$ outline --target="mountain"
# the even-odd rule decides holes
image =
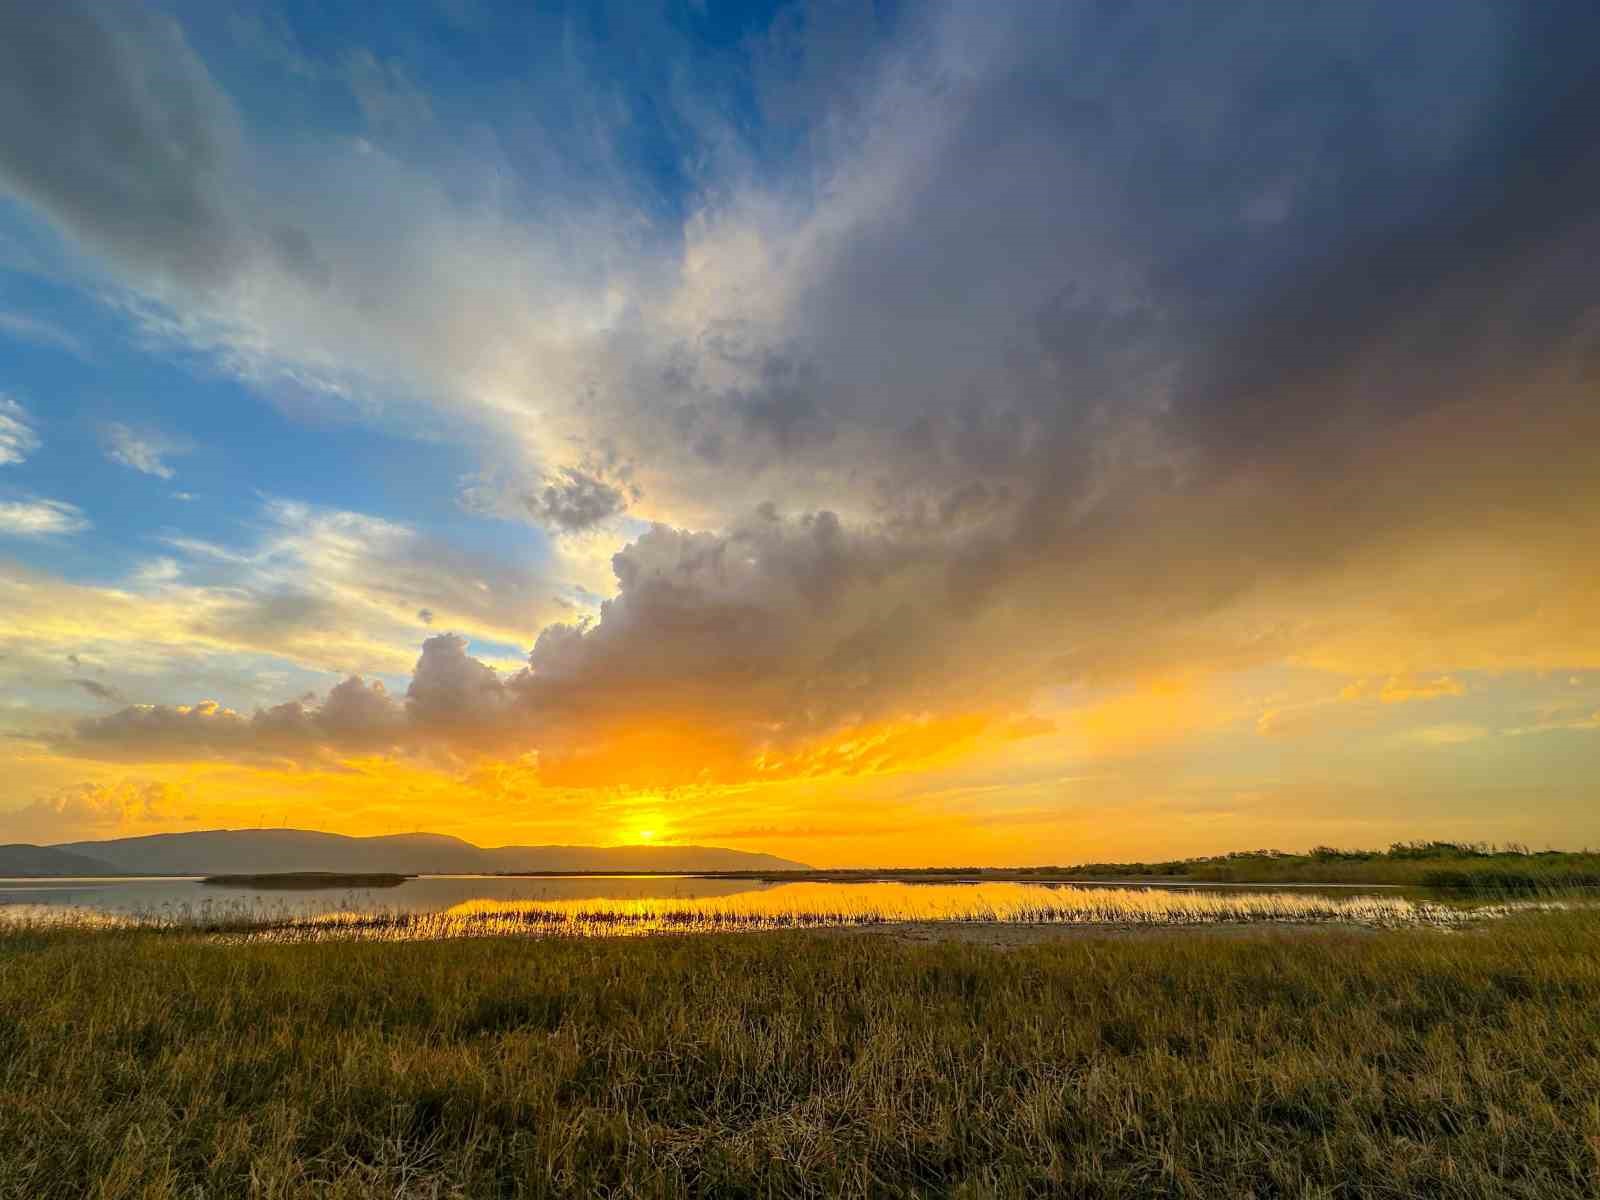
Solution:
[[[711,847],[679,846],[518,846],[482,848],[454,837],[425,833],[356,837],[292,829],[252,829],[199,831],[25,848],[34,851],[53,851],[100,860],[99,871],[158,874],[201,874],[321,871],[426,874],[589,871],[600,872],[766,870],[805,869],[803,864],[768,855]]]
[[[55,849],[99,857],[123,872],[157,874],[201,874],[323,871],[343,872],[470,873],[483,870],[481,849],[458,839],[428,833],[361,838],[294,829],[252,829],[200,831],[62,844]]]
[[[49,876],[93,876],[119,873],[118,869],[103,861],[57,848],[23,844],[0,844],[0,877]]]

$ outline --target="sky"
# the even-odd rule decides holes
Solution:
[[[189,829],[287,825],[360,835],[430,830],[486,844],[666,842],[764,850],[820,865],[1056,863],[1440,837],[1575,848],[1600,843],[1600,85],[1592,66],[1600,9],[1584,0],[1301,3],[732,3],[728,0],[110,5],[0,0],[0,841],[52,842]]]

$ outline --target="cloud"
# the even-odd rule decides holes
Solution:
[[[372,402],[382,421],[493,442],[492,479],[541,480],[470,494],[563,534],[654,521],[614,554],[615,591],[592,621],[549,624],[547,571],[440,546],[409,527],[363,515],[274,506],[257,546],[210,557],[224,584],[188,593],[187,635],[337,669],[394,667],[423,608],[467,636],[533,646],[525,671],[498,673],[458,639],[424,643],[399,739],[578,762],[668,712],[750,771],[868,727],[1021,710],[1040,687],[1116,684],[1289,662],[1378,679],[1389,703],[1451,695],[1452,671],[1600,665],[1592,608],[1598,568],[1571,550],[1600,536],[1592,281],[1600,152],[1582,115],[1600,103],[1589,54],[1600,20],[1593,5],[1385,4],[1372,0],[1263,21],[1260,7],[1174,17],[1167,5],[922,6],[885,42],[872,22],[846,37],[797,19],[757,37],[748,80],[770,134],[733,130],[687,103],[659,111],[697,168],[673,204],[658,204],[609,150],[627,115],[596,119],[528,164],[491,137],[467,155],[427,140],[452,114],[402,63],[348,59],[371,136],[258,137],[178,29],[160,19],[54,5],[21,19],[1,71],[0,180],[108,269],[148,331],[201,351],[262,389]],[[251,716],[183,724],[225,745],[261,737]],[[693,773],[687,734],[654,747],[667,772]],[[42,135],[72,95],[65,147]],[[541,179],[536,203],[505,184],[530,174]]]
[[[1403,739],[1431,746],[1443,746],[1464,744],[1476,741],[1489,736],[1489,731],[1481,726],[1467,723],[1449,723],[1424,727],[1410,732]]]
[[[181,814],[185,796],[181,789],[168,783],[143,780],[118,780],[67,786],[15,810],[0,812],[0,828],[8,840],[47,842],[114,837],[165,828]]]
[[[1434,679],[1417,679],[1405,677],[1392,677],[1385,683],[1379,698],[1386,704],[1399,703],[1465,695],[1465,689],[1459,681],[1449,676],[1442,676]]]
[[[135,563],[122,579],[75,583],[19,562],[0,563],[0,693],[50,708],[59,699],[40,680],[55,678],[62,660],[74,653],[113,672],[107,680],[132,700],[187,704],[207,694],[246,711],[325,684],[327,673],[405,676],[416,661],[417,611],[427,609],[445,627],[494,646],[530,644],[541,626],[564,610],[554,601],[546,567],[537,558],[509,563],[494,553],[448,545],[407,525],[355,513],[271,501],[259,509],[249,527],[255,536],[231,548],[173,534],[163,555]],[[505,666],[503,648],[492,661]]]
[[[238,151],[230,107],[176,25],[164,17],[125,10],[114,13],[74,4],[53,5],[48,13],[8,0],[2,20],[9,34],[0,50],[0,149],[0,185],[45,212],[89,248],[159,280],[205,287],[220,284],[239,266],[247,232],[224,199]]]
[[[0,311],[0,331],[9,336],[66,351],[80,358],[87,358],[85,347],[79,338],[50,322],[23,313]]]
[[[466,654],[467,640],[453,634],[442,634],[425,640],[405,698],[406,712],[415,725],[424,729],[441,729],[460,734],[468,739],[494,735],[510,701],[505,687],[495,670]]]
[[[100,245],[145,294],[147,319],[252,379],[341,395],[380,383],[490,430],[547,477],[529,507],[559,530],[620,510],[615,481],[577,488],[557,464],[585,454],[626,465],[652,504],[645,517],[716,529],[773,495],[792,510],[831,508],[850,521],[877,515],[1025,524],[989,562],[1077,554],[1087,527],[1130,526],[1196,499],[1220,522],[1218,491],[1249,486],[1260,492],[1239,558],[1285,568],[1296,540],[1281,513],[1316,508],[1327,545],[1358,544],[1412,517],[1404,494],[1326,512],[1338,481],[1315,464],[1364,458],[1396,424],[1503,382],[1502,406],[1533,358],[1581,343],[1579,282],[1549,243],[1581,243],[1589,153],[1562,97],[1592,85],[1573,52],[1594,18],[1575,3],[1537,19],[1487,4],[1402,9],[1373,2],[1264,25],[1252,9],[1212,21],[1172,20],[1160,5],[1131,5],[1104,22],[1080,5],[993,16],[961,3],[928,6],[888,44],[871,23],[838,38],[820,12],[754,39],[753,81],[774,129],[803,115],[815,132],[800,163],[764,175],[737,169],[762,151],[689,108],[662,112],[705,152],[710,176],[669,223],[586,144],[561,147],[593,172],[570,189],[557,169],[536,221],[497,201],[509,164],[486,147],[483,160],[450,159],[452,192],[439,190],[441,147],[414,142],[360,155],[335,138],[295,146],[295,172],[265,170],[268,155],[176,28],[74,11],[30,24],[37,57],[80,39],[93,50],[58,73],[19,76],[20,112],[46,111],[69,86],[91,98],[75,114],[86,146],[131,121],[152,148],[69,193],[57,180],[77,161],[21,138],[11,155],[17,186],[62,227]],[[415,128],[437,114],[401,65],[359,53],[346,63],[377,123]],[[1557,315],[1533,327],[1476,280],[1511,273]],[[1496,346],[1506,370],[1487,372],[1421,329],[1442,324],[1464,345]],[[1537,211],[1551,240],[1541,248],[1514,234]],[[1461,245],[1491,247],[1470,273],[1451,269]],[[1404,73],[1386,56],[1412,43],[1424,47]],[[1502,85],[1537,60],[1542,75],[1517,91]],[[1379,402],[1352,381],[1375,377],[1395,403]],[[373,227],[406,231],[403,257]],[[1155,199],[1174,193],[1201,198],[1179,209]],[[189,211],[181,239],[164,214]],[[1308,319],[1330,336],[1304,339]],[[295,211],[294,231],[270,215]]]
[[[33,426],[31,416],[21,404],[0,393],[0,466],[20,463],[39,448],[41,442]]]
[[[1293,707],[1275,708],[1263,711],[1257,719],[1256,728],[1260,735],[1269,737],[1290,736],[1310,732],[1322,726],[1325,715],[1318,704]]]
[[[1501,731],[1510,736],[1522,736],[1561,731],[1589,731],[1600,730],[1600,710],[1586,711],[1580,706],[1557,706],[1552,710],[1541,714],[1540,719],[1532,724],[1508,728]]]
[[[607,481],[604,470],[569,466],[555,470],[532,486],[498,472],[488,472],[463,479],[459,494],[460,503],[468,512],[505,519],[530,521],[556,536],[588,534],[604,528],[628,509],[630,496],[636,500],[642,495],[637,485]]]
[[[1466,690],[1460,681],[1449,675],[1443,675],[1431,679],[1410,675],[1391,675],[1386,680],[1360,679],[1344,687],[1339,694],[1339,699],[1350,702],[1376,698],[1385,704],[1404,703],[1465,695]]]
[[[409,662],[418,612],[424,609],[451,627],[481,638],[525,644],[553,609],[544,572],[537,564],[515,563],[429,537],[409,525],[349,511],[327,509],[273,499],[263,506],[259,541],[239,551],[177,536],[168,540],[170,548],[198,568],[198,577],[219,576],[226,585],[188,590],[190,614],[185,624],[192,634],[220,644],[253,648],[336,670],[401,670]]]
[[[1378,720],[1376,708],[1467,695],[1467,687],[1453,676],[1443,675],[1431,678],[1412,674],[1394,674],[1386,677],[1371,677],[1354,680],[1335,693],[1296,703],[1282,704],[1264,710],[1257,719],[1256,729],[1263,737],[1298,736],[1316,732],[1342,729],[1347,731],[1372,725]]]
[[[323,748],[370,751],[387,747],[399,733],[403,711],[379,681],[367,682],[353,675],[331,689],[318,705],[295,700],[258,710],[250,718],[208,699],[192,705],[133,705],[102,717],[80,720],[74,734],[78,748],[90,757],[125,758],[152,762],[210,757],[265,758],[304,756]]]
[[[369,126],[380,131],[408,134],[433,122],[433,111],[426,95],[409,77],[404,64],[398,61],[380,62],[370,51],[360,50],[349,55],[345,64],[346,80]]]
[[[175,470],[163,460],[168,457],[192,452],[193,444],[186,439],[174,437],[154,431],[138,431],[119,423],[109,423],[102,429],[102,437],[105,455],[109,460],[145,474],[168,480],[174,478]]]
[[[94,698],[108,702],[119,703],[123,702],[123,697],[117,689],[92,679],[82,678],[75,678],[69,681],[73,685],[80,688]]]
[[[533,520],[557,533],[585,533],[626,510],[627,500],[620,488],[569,466],[521,498]]]
[[[0,535],[28,539],[75,534],[90,528],[90,523],[79,508],[69,503],[50,499],[29,499],[12,501],[0,501]]]

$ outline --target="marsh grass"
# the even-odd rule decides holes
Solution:
[[[186,929],[277,941],[402,940],[498,936],[625,936],[655,933],[700,933],[863,926],[902,921],[973,922],[1042,925],[1181,927],[1244,923],[1351,924],[1382,928],[1425,926],[1455,928],[1528,905],[1526,898],[1502,904],[1449,904],[1391,894],[1264,891],[1255,892],[1143,887],[1050,887],[1033,884],[992,882],[975,884],[799,883],[764,892],[695,898],[472,901],[436,913],[344,905],[307,913],[265,899],[182,905],[109,918],[81,908],[0,908],[0,922],[72,926],[83,917],[99,927]]]
[[[1462,908],[1386,896],[1336,896],[1278,893],[1245,894],[1147,889],[1050,889],[1012,884],[990,884],[977,887],[879,884],[871,885],[800,885],[780,905],[763,896],[661,901],[592,900],[537,904],[481,901],[439,913],[335,913],[245,933],[278,941],[403,940],[538,934],[550,936],[624,936],[654,933],[715,933],[882,925],[907,920],[971,923],[1135,927],[1182,927],[1248,923],[1342,923],[1384,928],[1415,926],[1455,927],[1507,913],[1509,905]]]
[[[1301,855],[1274,850],[1240,851],[1222,855],[1154,863],[1105,863],[1036,870],[1063,878],[1140,877],[1183,879],[1191,882],[1324,883],[1379,884],[1522,893],[1600,887],[1600,853],[1593,851],[1533,851],[1525,846],[1433,840],[1394,843],[1386,850],[1345,849],[1321,846]]]
[[[1594,1197],[1600,1183],[1600,925],[1592,911],[1523,913],[1461,933],[1414,930],[1215,937],[1203,931],[1057,940],[1010,950],[792,931],[735,937],[224,944],[194,933],[15,929],[0,937],[0,1197],[262,1197],[946,1195],[1413,1197]]]

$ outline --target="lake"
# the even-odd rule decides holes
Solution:
[[[1468,919],[1461,909],[1416,900],[1388,891],[1064,883],[769,882],[683,876],[544,877],[422,876],[391,887],[284,889],[206,885],[197,878],[0,879],[0,923],[235,927],[288,940],[352,937],[395,939],[500,935],[604,935],[866,925],[903,921],[991,921],[1034,924],[1186,926],[1276,921],[1299,923],[1328,922],[1388,927],[1453,925]]]

